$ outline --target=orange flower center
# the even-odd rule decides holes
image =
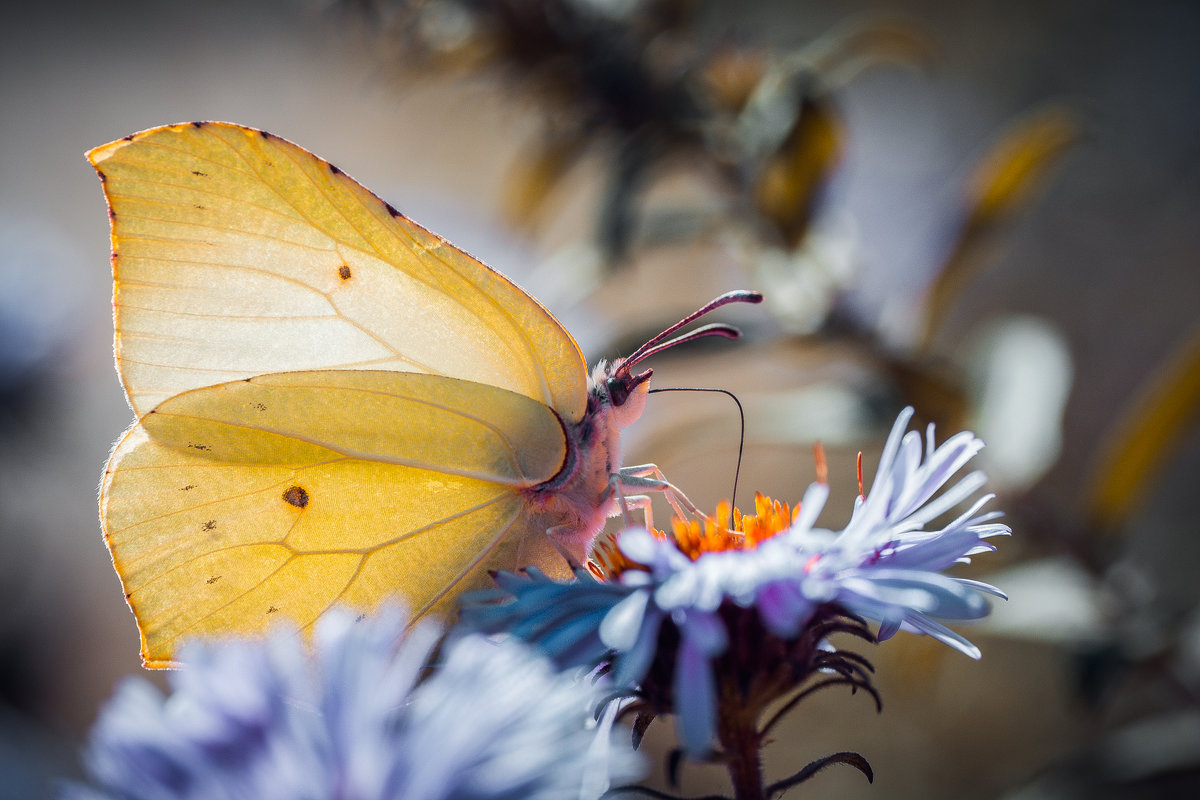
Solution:
[[[756,493],[754,515],[744,514],[724,500],[718,503],[715,514],[701,519],[687,519],[673,518],[671,535],[652,529],[651,534],[674,545],[679,551],[694,561],[706,553],[754,549],[762,542],[788,529],[799,512],[799,504],[793,509],[787,504]],[[599,538],[593,547],[588,566],[590,572],[601,580],[613,580],[626,570],[646,570],[646,566],[629,559],[617,546],[618,535],[607,534]]]

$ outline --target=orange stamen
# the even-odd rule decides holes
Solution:
[[[860,450],[857,455],[856,464],[858,491],[859,499],[865,499],[863,475],[863,454]]]

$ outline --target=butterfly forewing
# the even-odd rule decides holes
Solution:
[[[130,401],[139,416],[186,390],[262,374],[315,369],[385,369],[456,377],[510,389],[554,408],[565,421],[578,422],[586,407],[586,368],[575,341],[543,307],[503,276],[404,217],[328,163],[276,136],[220,122],[159,127],[93,150],[89,156],[103,180],[112,218],[118,364]]]

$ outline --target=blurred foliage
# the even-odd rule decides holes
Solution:
[[[1104,532],[1119,528],[1144,499],[1162,470],[1200,414],[1200,330],[1197,330],[1157,367],[1128,409],[1117,417],[1106,440],[1102,444],[1085,494],[1086,514],[1091,527]]]
[[[995,258],[993,253],[1004,245],[996,242],[1029,206],[1033,197],[1044,185],[1051,169],[1080,135],[1080,126],[1074,115],[1063,107],[1051,105],[1014,122],[980,158],[966,184],[963,199],[963,218],[959,235],[951,254],[942,265],[928,291],[922,331],[919,340],[921,348],[930,346],[938,327],[950,311],[958,294]]]
[[[936,61],[936,46],[923,29],[901,18],[874,16],[852,19],[814,40],[783,52],[706,28],[703,3],[687,0],[403,0],[395,2],[348,2],[382,31],[389,50],[408,81],[432,74],[498,81],[535,103],[544,121],[542,134],[518,156],[506,186],[506,212],[515,225],[531,232],[547,209],[548,200],[585,156],[598,153],[608,164],[592,247],[571,249],[550,263],[554,272],[570,271],[572,288],[559,297],[538,292],[551,306],[585,297],[642,251],[698,242],[730,251],[751,283],[764,291],[778,327],[794,335],[846,341],[872,359],[893,401],[877,421],[883,423],[895,406],[911,403],[925,419],[955,430],[972,419],[960,369],[931,350],[932,337],[966,285],[997,260],[997,238],[1030,206],[1079,130],[1072,113],[1051,105],[1012,125],[982,156],[963,187],[956,239],[944,264],[931,266],[932,279],[924,309],[912,309],[923,329],[913,342],[897,341],[874,324],[843,312],[856,277],[853,234],[813,230],[822,218],[826,189],[840,162],[848,134],[836,93],[869,67],[927,68]],[[681,168],[701,177],[717,201],[698,208],[647,207],[645,194],[655,181]],[[673,320],[679,309],[662,302],[644,310],[661,318],[640,318],[615,347],[627,349]]]
[[[841,154],[844,135],[830,92],[870,64],[887,61],[914,64],[928,60],[933,46],[919,29],[898,20],[872,19],[850,24],[805,47],[779,55],[757,45],[741,45],[723,37],[709,42],[698,35],[702,4],[693,0],[413,0],[390,2],[351,2],[387,29],[402,69],[419,76],[422,70],[504,79],[538,102],[545,115],[544,132],[513,167],[506,210],[517,226],[534,227],[549,197],[588,150],[602,144],[611,146],[609,182],[597,222],[597,239],[611,267],[626,259],[637,235],[639,197],[656,175],[680,164],[715,177],[737,198],[728,211],[786,250],[797,248],[804,238],[826,182]]]

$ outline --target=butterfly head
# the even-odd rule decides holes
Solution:
[[[617,425],[622,428],[629,426],[639,418],[645,406],[653,370],[647,369],[635,373],[632,369],[633,364],[630,359],[617,359],[610,364],[602,359],[596,366],[591,377],[592,393],[596,402],[609,408]]]

